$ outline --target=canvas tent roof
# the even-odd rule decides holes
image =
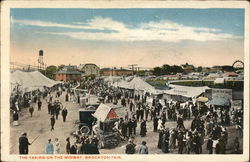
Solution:
[[[117,83],[115,84],[118,88],[119,87],[127,89],[131,89],[129,83],[129,82],[123,80],[119,82],[115,82]]]
[[[112,82],[121,80],[121,77],[117,76],[107,76],[109,77],[104,77],[104,81],[107,81]]]
[[[211,73],[207,76],[203,78],[208,79],[213,79],[221,77],[221,75],[217,73]]]
[[[93,115],[98,120],[102,122],[103,122],[107,119],[114,119],[118,118],[117,114],[115,113],[114,109],[104,104],[100,104],[96,111]]]
[[[12,73],[11,72],[10,79],[10,83],[13,85],[17,85],[17,83],[20,87],[19,88],[24,92],[28,92],[39,89],[43,89],[44,85],[46,87],[51,87],[61,82],[57,81],[55,81],[48,78],[39,72],[37,71],[29,72],[25,72],[18,70]],[[13,87],[12,85],[11,87]]]
[[[175,85],[171,85],[169,86],[173,89],[163,91],[167,94],[174,95],[178,95],[190,98],[196,97],[203,93],[206,89],[210,89],[210,88],[206,86],[198,87],[183,86]]]
[[[198,96],[197,101],[202,102],[207,102],[208,100],[208,98],[206,97],[199,97]]]
[[[223,84],[225,80],[224,78],[216,78],[214,81],[215,84]]]
[[[123,81],[118,82],[115,84],[114,84],[115,86],[127,89],[141,90],[144,91],[155,94],[161,94],[165,92],[162,90],[155,89],[155,88],[140,78],[138,77],[134,77],[130,82],[122,80]]]
[[[137,90],[144,90],[148,92],[153,92],[155,91],[153,86],[152,86],[140,78],[139,77],[135,77],[130,83],[129,81],[130,88]]]
[[[230,101],[228,99],[220,97],[218,98],[217,96],[215,99],[214,97],[211,101],[207,102],[212,105],[221,106],[229,106],[230,105]]]

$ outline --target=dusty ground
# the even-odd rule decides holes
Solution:
[[[27,109],[23,111],[19,121],[20,126],[12,126],[11,124],[10,131],[10,154],[18,154],[18,139],[22,132],[27,132],[28,136],[29,142],[32,142],[39,134],[40,136],[29,148],[29,154],[43,154],[45,150],[45,146],[49,138],[51,138],[53,142],[56,137],[60,140],[61,148],[61,153],[65,153],[65,147],[66,143],[65,139],[71,135],[69,134],[75,130],[75,122],[78,117],[78,105],[74,103],[70,102],[65,102],[65,93],[59,99],[68,110],[68,115],[65,123],[63,122],[61,114],[58,118],[55,125],[55,130],[51,131],[50,128],[50,116],[48,113],[47,104],[45,100],[42,101],[42,110],[37,112],[37,106],[35,106],[34,111],[33,117],[31,117]]]
[[[23,111],[19,121],[20,125],[16,126],[10,125],[10,154],[18,154],[18,139],[22,132],[27,132],[29,141],[32,142],[34,138],[40,135],[37,139],[29,148],[29,154],[44,154],[46,142],[51,138],[53,142],[55,138],[59,139],[61,146],[61,155],[66,153],[65,149],[66,143],[65,139],[71,135],[69,134],[76,130],[75,122],[78,118],[78,109],[79,107],[77,103],[69,102],[65,102],[65,92],[59,99],[66,108],[67,106],[68,112],[67,120],[64,124],[60,115],[59,118],[56,122],[55,126],[55,130],[50,131],[50,116],[47,110],[47,104],[45,100],[42,101],[42,110],[37,112],[37,108],[35,105],[35,110],[32,118],[26,108]],[[148,132],[146,137],[139,137],[139,123],[137,129],[137,134],[135,137],[135,142],[137,145],[137,151],[140,146],[142,141],[145,140],[149,149],[149,154],[160,154],[163,152],[157,148],[158,138],[158,133],[153,132],[153,123],[149,120],[147,123],[147,128]],[[228,140],[227,149],[227,153],[231,153],[234,139],[238,134],[235,129],[236,128],[232,126],[227,128],[229,136]],[[125,148],[126,142],[119,143],[119,147],[112,149],[101,149],[100,152],[102,154],[122,154],[125,152]],[[124,116],[124,108],[119,108],[115,110],[119,116]],[[167,122],[166,125],[168,128],[176,127],[176,122]],[[191,121],[185,121],[184,125],[186,128],[190,128]],[[203,153],[207,153],[206,149],[206,140],[203,146]],[[240,140],[240,147],[242,150],[242,137]],[[74,138],[71,136],[71,143],[74,143]],[[177,149],[170,152],[171,153],[177,153]],[[90,100],[95,102],[96,97]]]

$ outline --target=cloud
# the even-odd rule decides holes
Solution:
[[[167,20],[153,21],[146,23],[141,23],[134,26],[128,26],[122,22],[116,21],[110,18],[95,17],[84,22],[74,22],[71,24],[63,24],[51,22],[42,21],[26,20],[18,20],[11,18],[11,22],[26,26],[47,27],[65,28],[72,29],[82,29],[82,31],[62,32],[38,32],[44,34],[59,35],[71,37],[71,38],[81,40],[88,40],[111,41],[154,41],[175,42],[179,42],[185,40],[202,41],[200,42],[209,41],[218,41],[230,39],[239,39],[243,37],[230,34],[222,33],[222,31],[218,29],[213,28],[195,27],[187,26],[180,24]],[[93,30],[98,30],[98,32],[94,31],[85,31],[90,29]]]

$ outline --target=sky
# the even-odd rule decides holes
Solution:
[[[164,65],[162,64],[177,65],[188,63],[197,66],[231,65],[236,60],[244,60],[244,9],[229,9],[222,8],[212,9],[203,9],[151,8],[98,9],[74,8],[71,9],[63,8],[12,8],[10,14],[10,61],[26,64],[37,65],[38,53],[41,48],[44,52],[44,61],[47,66],[52,65],[57,65],[66,64],[76,65],[88,63],[94,63],[101,67],[127,67],[131,64],[136,64],[140,67],[150,68]]]

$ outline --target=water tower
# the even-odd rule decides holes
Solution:
[[[38,70],[44,70],[44,66],[43,57],[44,53],[43,50],[39,50],[39,54],[38,63]]]

